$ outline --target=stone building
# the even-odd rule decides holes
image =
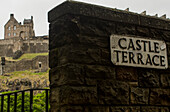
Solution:
[[[31,19],[24,19],[23,23],[22,25],[20,21],[20,23],[14,18],[14,14],[10,14],[10,18],[8,22],[5,24],[4,29],[4,39],[7,39],[15,37],[22,37],[23,39],[27,39],[31,37],[34,37],[35,35],[33,27],[34,27],[33,20],[33,16],[31,16]]]
[[[0,40],[0,56],[11,57],[13,57],[15,53],[15,52],[20,51],[23,53],[37,53],[48,52],[48,44],[49,38],[48,40],[48,35],[40,36],[35,36],[34,29],[33,16],[31,16],[31,19],[24,19],[23,24],[15,19],[14,14],[10,14],[10,18],[8,22],[5,24],[4,29],[4,39]]]
[[[4,39],[0,39],[0,57],[11,57],[14,59],[15,59],[19,58],[22,54],[29,53],[48,53],[49,45],[49,40],[48,35],[39,36],[35,36],[34,29],[33,17],[31,15],[31,19],[24,19],[23,24],[19,23],[14,17],[14,14],[10,14],[10,18],[8,22],[5,24],[4,33]],[[3,69],[3,73],[6,73],[16,71],[28,70],[33,69],[35,70],[36,69],[39,71],[46,71],[48,68],[48,56],[46,55],[44,56],[38,56],[36,57],[31,60],[24,59],[19,61],[12,61],[6,60],[6,62]],[[2,69],[0,71],[1,75],[2,73]],[[0,64],[0,68],[3,68],[1,66]]]

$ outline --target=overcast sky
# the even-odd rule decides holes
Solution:
[[[3,39],[4,37],[4,26],[9,19],[10,18],[10,14],[13,13],[15,18],[19,21],[17,22],[23,22],[24,18],[29,19],[30,19],[32,15],[34,18],[34,25],[35,35],[38,36],[44,35],[48,35],[48,31],[47,12],[49,11],[56,6],[60,4],[66,0],[0,0],[0,39]],[[170,18],[170,0],[75,0],[78,1],[100,5],[113,8],[121,9],[121,10],[125,9],[129,7],[131,12],[141,13],[142,12],[145,10],[147,11],[147,15],[153,15],[158,14],[158,16],[162,16],[163,14],[167,14],[167,17]]]

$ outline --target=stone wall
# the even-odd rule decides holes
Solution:
[[[50,75],[50,86],[51,92],[50,96],[51,112],[170,112],[170,69],[161,70],[155,69],[120,66],[113,65],[111,61],[110,44],[110,35],[112,34],[146,38],[162,40],[166,42],[168,49],[168,57],[170,60],[170,21],[168,20],[155,17],[147,16],[129,12],[113,9],[71,1],[66,1],[49,12],[48,19],[50,23],[49,39],[50,51],[49,57]]]
[[[33,38],[28,40],[24,40],[18,37],[19,38],[14,38],[2,40],[0,40],[0,56],[3,56],[12,57],[16,51],[20,50],[21,51],[24,53],[39,53],[48,52],[48,48],[49,42],[48,38],[42,38],[44,37],[38,38]]]
[[[48,56],[38,56],[36,57],[31,60],[23,59],[19,61],[6,61],[5,66],[5,71],[3,72],[8,73],[15,71],[19,71],[30,70],[38,70],[44,72],[48,70],[49,66],[48,60]],[[41,70],[39,67],[39,62],[43,63],[40,65],[42,65]]]

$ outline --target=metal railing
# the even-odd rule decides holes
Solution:
[[[0,94],[1,103],[0,108],[0,112],[4,112],[4,99],[6,95],[7,97],[7,112],[10,112],[10,102],[11,104],[10,99],[11,101],[10,97],[13,96],[14,98],[14,103],[13,101],[14,105],[13,103],[14,108],[14,112],[17,112],[17,97],[20,93],[22,95],[21,104],[22,104],[21,108],[21,112],[25,112],[24,109],[25,100],[24,102],[25,92],[29,92],[31,94],[29,95],[30,101],[29,108],[30,112],[33,112],[33,99],[34,93],[32,92],[37,91],[45,91],[45,110],[43,111],[48,112],[49,112],[49,107],[48,109],[49,101],[48,95],[49,93],[49,89],[28,89],[26,90],[18,91],[4,94]]]

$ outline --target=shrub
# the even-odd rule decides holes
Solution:
[[[46,99],[46,95],[45,92],[40,92],[42,93],[39,93],[33,96],[33,112],[44,112],[45,110],[46,102],[45,104]],[[25,92],[24,103],[24,112],[29,112],[30,110],[30,94],[27,92]],[[17,112],[23,112],[21,111],[22,105],[22,94],[18,94],[17,97]],[[14,112],[14,95],[10,95],[10,112]],[[8,111],[7,110],[8,100],[8,96],[4,96],[4,109],[3,107],[4,112]],[[10,92],[6,92],[4,93],[1,94],[10,93],[12,92]],[[1,96],[0,98],[0,107],[1,105]],[[48,108],[50,108],[50,105],[48,105]]]

